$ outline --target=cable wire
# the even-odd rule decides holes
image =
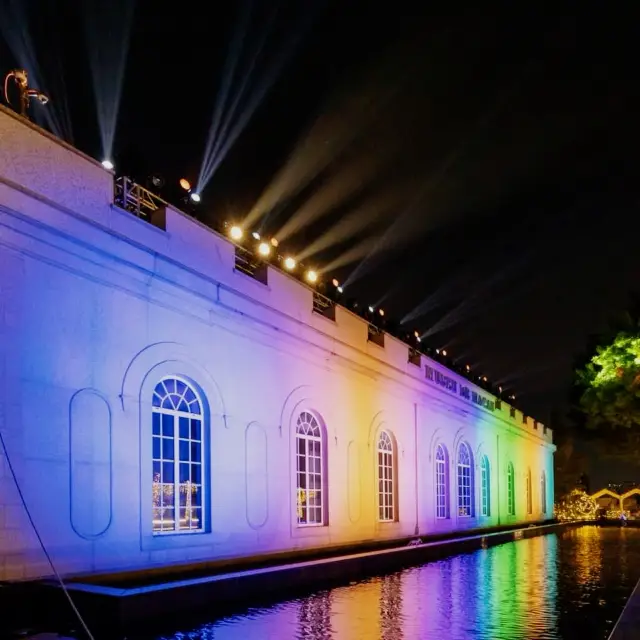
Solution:
[[[8,467],[15,484],[17,491],[28,518],[45,556],[69,603],[78,620],[83,628],[89,640],[95,640],[87,625],[79,611],[66,587],[62,578],[57,570],[40,534],[28,507],[21,489],[8,452],[1,430],[0,431],[0,443],[4,452]]]

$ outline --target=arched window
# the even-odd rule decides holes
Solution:
[[[323,430],[315,416],[308,412],[302,412],[298,417],[296,429],[296,457],[297,523],[301,526],[321,526],[325,524],[325,515],[324,480],[325,468],[323,434]]]
[[[515,476],[513,464],[509,461],[507,468],[507,511],[508,515],[513,516],[515,515]]]
[[[469,447],[466,443],[461,443],[458,450],[457,470],[458,484],[458,515],[462,517],[469,517],[473,515],[473,497],[472,474],[472,456]]]
[[[545,471],[542,471],[541,476],[541,510],[542,514],[546,514],[547,511],[546,506],[547,497],[546,496],[546,476]]]
[[[436,451],[435,462],[436,484],[436,518],[449,518],[448,478],[447,467],[448,458],[446,450],[442,445],[438,445]]]
[[[382,431],[379,436],[377,446],[378,484],[378,496],[379,518],[380,522],[387,522],[394,521],[395,515],[394,495],[395,491],[394,464],[394,451],[393,442],[388,432]]]
[[[153,533],[192,531],[202,531],[205,526],[203,468],[203,417],[202,404],[195,390],[184,381],[177,378],[165,378],[158,383],[154,389],[152,401],[152,456],[153,476],[152,483],[153,505]]]
[[[532,481],[531,472],[530,468],[527,469],[526,484],[526,496],[527,514],[531,515],[533,511],[532,506]]]
[[[488,457],[484,455],[481,461],[481,516],[490,516],[491,509],[490,500],[490,466]]]

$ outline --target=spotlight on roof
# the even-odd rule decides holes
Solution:
[[[190,193],[190,198],[193,202],[198,203],[201,201],[201,197],[197,192],[194,192]]]
[[[231,227],[230,232],[230,237],[234,240],[238,241],[242,239],[243,235],[243,231],[240,226],[235,225]]]
[[[498,386],[498,389],[499,393],[502,393],[502,387],[500,386]]]
[[[368,308],[369,312],[374,313],[375,310],[373,306],[369,306]]]
[[[384,316],[385,314],[384,310],[381,308],[380,307],[379,312],[380,316]]]
[[[335,277],[332,281],[333,286],[337,288],[339,287],[339,282]]]
[[[436,354],[440,354],[440,350],[438,348],[434,351],[436,351]]]
[[[445,356],[447,356],[447,352],[444,348],[442,351],[442,355]]]
[[[306,278],[308,282],[312,283],[316,283],[318,279],[318,275],[316,271],[312,270],[308,270],[306,274]]]
[[[154,188],[158,189],[162,189],[164,186],[165,182],[164,178],[161,175],[155,174],[150,177],[150,181]]]
[[[486,376],[483,376],[482,379],[483,382],[487,382],[488,380]]]
[[[465,368],[468,373],[470,370],[470,365],[466,364],[468,365],[465,365]]]
[[[266,257],[270,254],[271,250],[271,248],[268,243],[262,241],[258,247],[258,252],[261,256]]]
[[[184,178],[179,179],[179,184],[182,189],[186,191],[190,191],[191,190],[191,186],[190,182],[186,179]]]
[[[114,170],[114,165],[112,161],[109,159],[104,159],[101,164],[106,169],[110,171]]]
[[[343,287],[339,285],[336,288],[337,292],[341,294],[343,293]]]
[[[259,241],[260,239],[260,234],[257,232],[255,230],[252,234],[252,236],[254,239]]]
[[[271,244],[274,248],[279,246],[279,241],[275,238],[271,238],[270,243],[271,241]]]
[[[288,256],[284,261],[284,266],[289,270],[293,270],[296,266],[296,260],[292,257]]]

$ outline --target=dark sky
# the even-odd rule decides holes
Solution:
[[[603,329],[611,316],[625,308],[640,279],[638,195],[638,34],[635,20],[607,5],[577,14],[492,10],[420,11],[408,3],[290,1],[211,3],[138,1],[135,6],[113,154],[117,167],[142,181],[153,172],[162,174],[170,186],[183,176],[197,180],[216,104],[227,108],[247,80],[230,128],[247,118],[247,124],[204,189],[200,216],[202,220],[243,219],[269,188],[277,194],[254,225],[274,234],[288,228],[285,246],[298,251],[324,238],[323,250],[306,259],[320,266],[336,263],[335,273],[364,304],[382,303],[389,315],[429,334],[428,340],[517,394],[517,404],[543,421],[568,397],[574,357],[584,348],[588,335]],[[51,109],[69,113],[75,144],[97,158],[102,156],[90,67],[91,49],[122,51],[127,2],[71,2],[7,0],[3,19],[5,42],[0,43],[0,71],[14,66],[16,50],[6,45],[16,24],[26,25],[40,69],[38,80],[52,96]],[[226,104],[221,100],[225,63],[239,61]],[[101,84],[109,103],[119,74],[109,62]],[[235,58],[229,54],[244,5],[249,8]],[[99,16],[91,32],[78,7]],[[296,178],[284,183],[274,179],[284,167]],[[286,194],[299,180],[305,184],[295,195]],[[251,96],[258,96],[255,110],[250,114]]]

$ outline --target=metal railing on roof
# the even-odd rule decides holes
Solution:
[[[126,210],[140,218],[148,219],[153,212],[166,205],[166,202],[145,188],[139,185],[126,176],[117,177],[114,183],[114,203],[119,207]]]

